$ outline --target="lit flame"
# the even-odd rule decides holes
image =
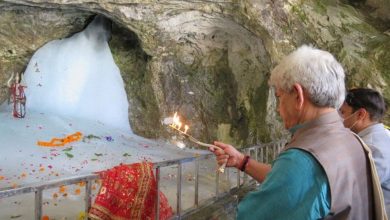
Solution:
[[[177,113],[178,112],[175,112],[173,118],[171,126],[176,129],[179,130],[181,130],[182,126],[184,125],[184,131],[182,132],[186,133],[188,131],[189,127],[189,126],[182,123],[180,120],[180,118]]]
[[[180,122],[179,115],[178,117],[177,112],[175,112],[173,118],[173,123],[171,125],[175,128],[177,127]]]
[[[179,121],[177,125],[179,127],[176,129],[180,130],[182,125],[181,121],[180,123]]]

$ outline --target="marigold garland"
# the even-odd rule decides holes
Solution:
[[[83,136],[81,132],[76,132],[76,133],[69,135],[64,138],[52,138],[51,141],[47,142],[43,141],[39,141],[38,140],[37,145],[44,147],[52,147],[63,146],[68,143],[77,141],[81,140],[82,136]]]

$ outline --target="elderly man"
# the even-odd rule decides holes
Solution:
[[[219,142],[213,142],[222,149],[214,149],[219,165],[227,162],[227,166],[238,168],[262,183],[257,190],[248,194],[240,203],[238,207],[238,219],[300,219],[321,219],[326,217],[330,219],[343,219],[366,220],[374,218],[372,177],[368,159],[362,146],[350,130],[344,127],[336,109],[340,107],[345,97],[344,72],[342,67],[330,53],[307,46],[302,46],[282,60],[280,64],[272,71],[269,83],[275,90],[275,94],[278,100],[278,111],[283,121],[284,125],[293,135],[290,143],[286,146],[272,165],[260,163],[237,151],[233,146]]]
[[[340,109],[340,113],[344,119],[344,123],[345,127],[349,128],[360,136],[369,147],[371,149],[380,181],[387,209],[387,216],[390,216],[390,131],[385,128],[381,121],[386,113],[387,107],[383,98],[378,91],[367,88],[356,88],[348,91],[346,98]]]

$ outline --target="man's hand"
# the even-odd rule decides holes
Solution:
[[[237,150],[236,148],[231,145],[216,141],[215,140],[214,145],[220,148],[214,148],[210,147],[209,150],[215,154],[216,156],[217,161],[219,165],[226,164],[227,167],[235,167],[238,169],[242,166],[244,155]]]

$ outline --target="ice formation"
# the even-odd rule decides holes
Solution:
[[[65,39],[51,41],[38,50],[33,56],[30,61],[25,72],[24,82],[27,86],[26,93],[27,101],[26,106],[28,111],[34,111],[42,113],[48,113],[70,117],[81,118],[100,122],[106,125],[126,130],[131,130],[128,118],[128,103],[123,81],[121,77],[119,68],[116,65],[113,58],[107,41],[108,41],[111,35],[111,22],[103,17],[97,16],[87,27],[85,30]]]
[[[26,70],[22,84],[26,85],[27,107],[26,118],[16,120],[12,115],[12,106],[4,102],[0,107],[0,190],[33,185],[55,180],[71,178],[108,169],[121,163],[129,164],[145,160],[156,162],[192,157],[210,153],[204,150],[180,149],[170,143],[146,139],[132,133],[128,121],[128,102],[119,70],[115,64],[107,43],[110,36],[110,23],[102,17],[97,17],[84,31],[65,39],[49,42],[34,54]],[[66,192],[60,194],[58,188],[44,190],[42,214],[54,219],[80,219],[80,213],[84,213],[84,194],[76,194],[75,189],[82,189],[77,185],[71,185]],[[33,219],[34,193],[29,193],[0,200],[0,219]],[[215,181],[209,177],[215,175],[215,159],[211,157],[202,163],[200,175],[206,175],[199,178],[202,189],[199,193],[199,201],[206,201],[215,195]],[[194,199],[193,186],[194,182],[193,177],[194,163],[183,164],[182,201],[184,210],[192,207]],[[176,203],[176,195],[177,171],[169,166],[161,169],[160,189],[166,194],[171,205]],[[85,139],[62,147],[42,147],[37,145],[37,141],[49,141],[53,138],[62,138],[77,131],[83,132]],[[98,187],[93,193],[97,193]],[[211,180],[212,184],[207,183]]]

